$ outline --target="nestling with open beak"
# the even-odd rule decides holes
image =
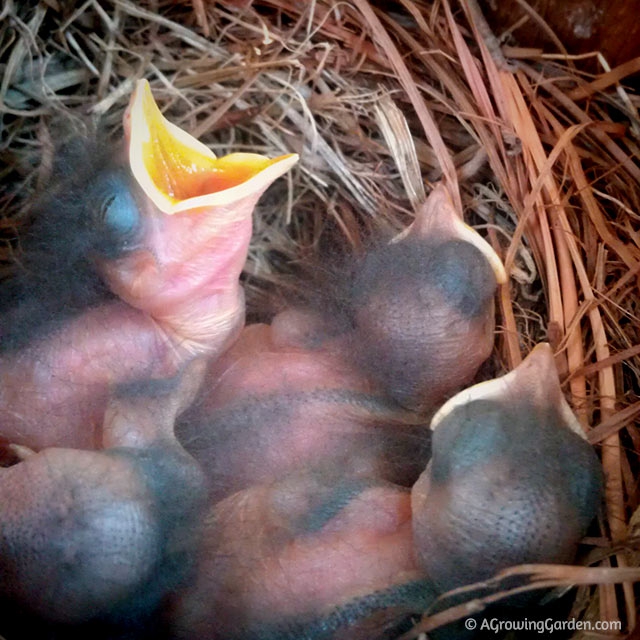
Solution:
[[[139,81],[125,116],[126,152],[96,152],[96,144],[84,149],[78,141],[68,146],[68,166],[54,171],[53,183],[34,211],[35,223],[25,243],[23,269],[0,293],[0,438],[37,448],[55,445],[92,448],[100,445],[100,428],[107,396],[112,387],[140,380],[170,378],[195,356],[216,357],[238,334],[244,324],[244,299],[239,280],[251,235],[253,207],[265,189],[296,162],[297,156],[289,155],[272,160],[256,154],[235,154],[217,159],[208,148],[164,119],[154,102],[147,81]]]

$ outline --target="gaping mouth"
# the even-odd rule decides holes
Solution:
[[[154,101],[149,84],[146,80],[140,80],[136,85],[125,119],[125,125],[129,133],[129,158],[131,170],[136,180],[145,193],[162,212],[170,214],[207,207],[228,205],[254,193],[260,193],[276,179],[287,171],[297,162],[298,156],[294,153],[271,159],[258,154],[248,153],[235,153],[219,158],[206,146],[165,118]]]

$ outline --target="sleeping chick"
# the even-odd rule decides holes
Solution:
[[[176,417],[192,400],[202,378],[202,362],[194,361],[177,379],[123,389],[108,403],[103,430],[102,450],[94,451],[55,447],[31,454],[23,447],[17,448],[18,458],[13,465],[0,469],[0,599],[5,607],[10,603],[11,614],[2,616],[6,625],[17,611],[40,618],[66,637],[75,626],[98,622],[120,633],[128,629],[143,631],[153,626],[154,615],[168,595],[191,581],[206,496],[204,477],[196,462],[177,444],[173,432]]]
[[[439,590],[444,591],[488,578],[501,569],[520,563],[569,562],[574,558],[577,545],[600,506],[602,483],[601,466],[562,394],[551,349],[548,344],[541,344],[512,372],[498,379],[478,384],[458,394],[440,409],[431,423],[433,434],[433,458],[412,490],[414,538],[420,563]]]

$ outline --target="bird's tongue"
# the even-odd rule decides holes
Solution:
[[[228,205],[253,193],[261,192],[278,177],[286,172],[298,160],[295,154],[284,155],[273,159],[254,153],[236,153],[219,158],[206,146],[181,129],[164,118],[154,100],[148,82],[141,79],[133,93],[125,119],[129,145],[129,158],[131,170],[137,182],[156,207],[165,213],[170,214],[219,205]]]

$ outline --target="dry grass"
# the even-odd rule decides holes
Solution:
[[[601,59],[603,74],[588,78],[566,54],[500,46],[485,25],[474,0],[461,0],[462,9],[448,0],[402,0],[383,12],[367,0],[303,2],[288,0],[245,2],[90,0],[80,3],[51,0],[4,2],[0,32],[1,202],[6,214],[0,221],[1,261],[10,266],[14,227],[21,224],[26,193],[42,182],[50,166],[53,138],[66,119],[99,120],[115,131],[136,78],[148,77],[158,100],[173,120],[221,153],[244,148],[272,154],[301,152],[301,163],[288,179],[276,185],[262,203],[247,271],[248,298],[258,307],[282,270],[328,242],[346,242],[357,248],[365,234],[378,227],[403,228],[430,183],[443,178],[469,219],[483,228],[511,271],[511,285],[501,291],[497,366],[511,369],[535,343],[545,338],[553,344],[568,396],[590,440],[600,452],[606,473],[606,510],[586,561],[604,569],[555,568],[544,584],[581,584],[576,615],[605,620],[621,619],[628,630],[637,624],[632,580],[640,579],[633,548],[640,534],[640,522],[628,524],[640,501],[638,478],[640,394],[640,230],[639,96],[618,84],[640,68],[640,58],[611,71]],[[424,629],[433,628],[434,619],[426,619]]]

